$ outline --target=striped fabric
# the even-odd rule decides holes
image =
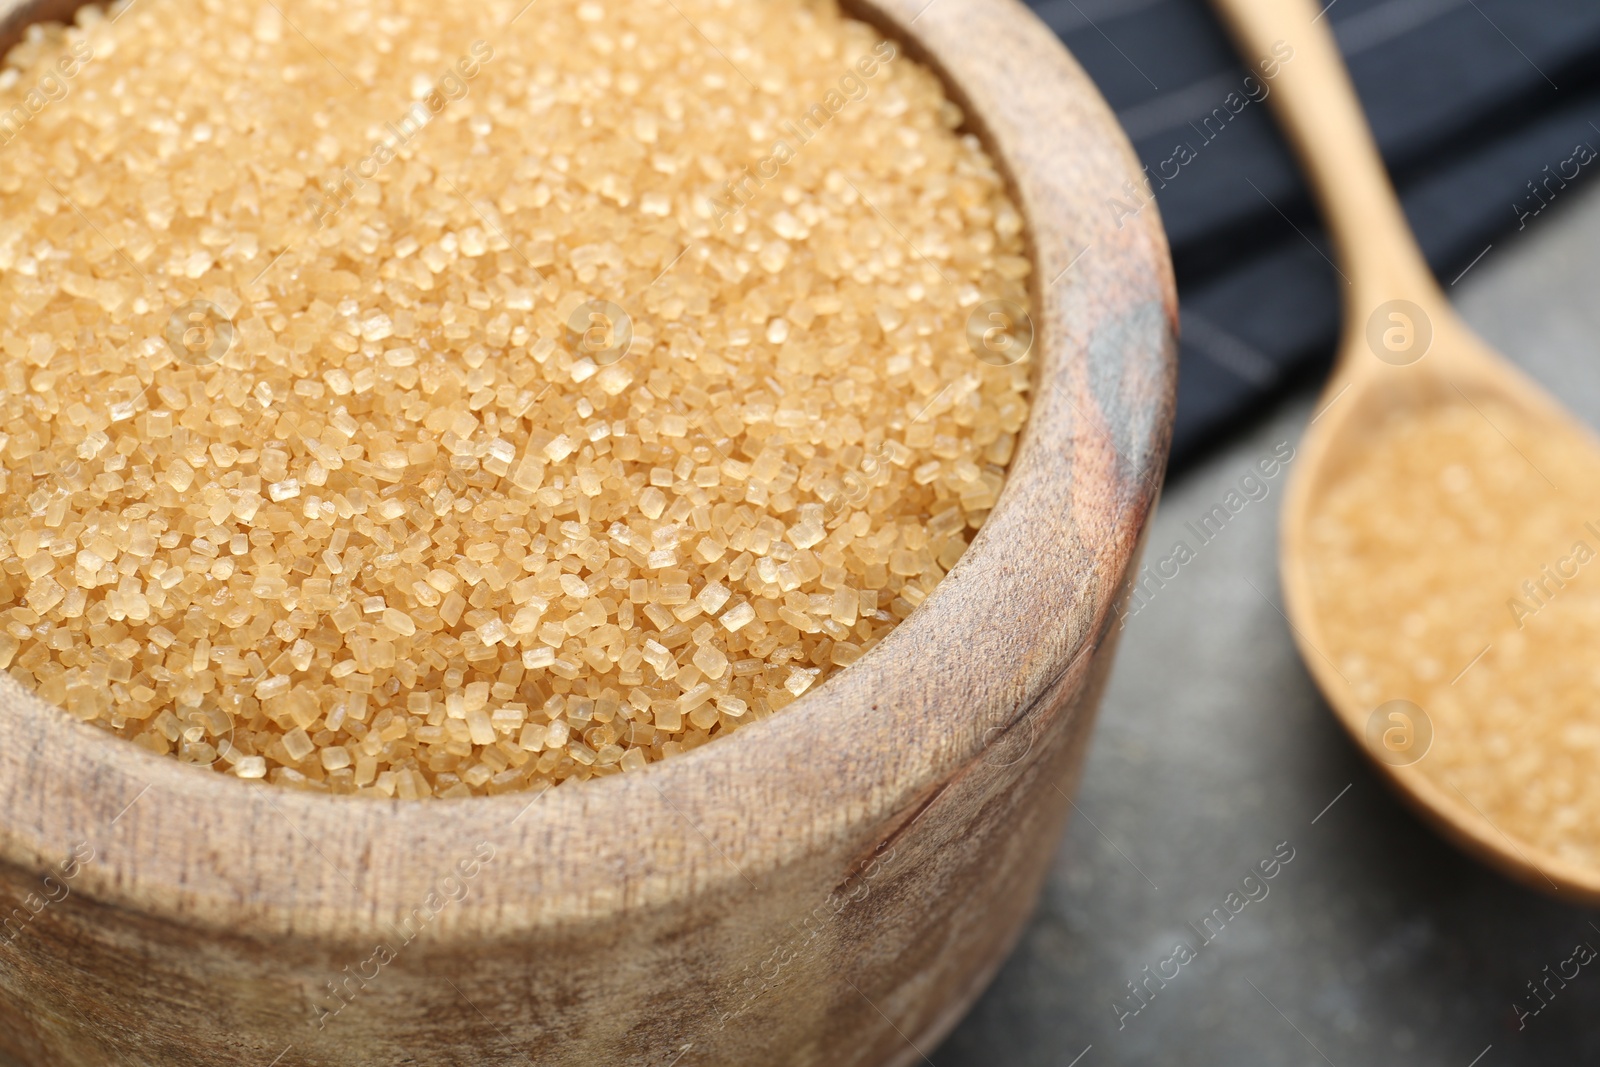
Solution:
[[[1034,0],[1032,5],[1095,79],[1121,119],[1146,166],[1172,244],[1181,293],[1184,329],[1173,462],[1179,469],[1270,405],[1285,389],[1324,374],[1335,343],[1340,283],[1307,195],[1261,98],[1271,88],[1250,80],[1203,0]],[[1595,0],[1335,0],[1327,12],[1427,257],[1445,286],[1550,221],[1600,170],[1600,8]],[[1127,190],[1106,190],[1107,212],[1139,209]]]

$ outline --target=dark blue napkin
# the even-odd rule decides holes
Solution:
[[[1064,41],[1108,98],[1153,176],[1175,174],[1155,194],[1172,246],[1181,298],[1183,329],[1173,467],[1178,470],[1270,406],[1287,388],[1325,374],[1338,331],[1338,283],[1306,189],[1265,105],[1251,99],[1251,85],[1217,20],[1202,0],[1033,0],[1033,9]],[[1445,287],[1553,218],[1600,167],[1600,0],[1337,0],[1326,10],[1424,252]]]

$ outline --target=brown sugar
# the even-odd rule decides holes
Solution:
[[[829,3],[705,0],[448,4],[411,0],[273,3],[166,0],[83,10],[74,27],[33,27],[0,74],[0,348],[0,667],[48,700],[147,749],[232,775],[305,788],[406,798],[495,793],[641,768],[778,712],[866,653],[933,591],[995,503],[1028,408],[1025,352],[977,359],[967,320],[988,301],[1028,302],[1022,222],[994,168],[933,75]]]
[[[1312,590],[1326,625],[1324,653],[1367,707],[1398,699],[1415,703],[1432,725],[1432,744],[1416,764],[1450,799],[1476,808],[1499,832],[1575,863],[1600,864],[1600,704],[1600,660],[1594,655],[1600,623],[1600,470],[1592,459],[1502,403],[1457,400],[1389,421],[1370,437],[1313,522]]]

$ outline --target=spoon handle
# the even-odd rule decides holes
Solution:
[[[1329,19],[1313,0],[1212,0],[1252,73],[1270,85],[1269,101],[1298,155],[1334,241],[1344,277],[1346,332],[1363,329],[1372,310],[1390,299],[1409,299],[1435,307],[1443,298],[1410,231],[1332,33]]]

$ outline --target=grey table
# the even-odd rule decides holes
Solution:
[[[1128,623],[1070,824],[1037,913],[994,985],[941,1048],[923,1050],[935,1067],[1097,1067],[1130,1064],[1494,1067],[1600,1063],[1600,965],[1584,968],[1536,1014],[1520,1022],[1512,1003],[1535,1006],[1525,983],[1542,981],[1585,941],[1600,949],[1600,915],[1524,890],[1457,853],[1400,806],[1339,727],[1302,667],[1281,611],[1275,549],[1282,474],[1264,499],[1249,505]],[[1491,249],[1450,292],[1470,322],[1591,424],[1600,426],[1600,299],[1600,196],[1574,199]],[[1315,398],[1306,394],[1168,488],[1149,540],[1150,557],[1167,554],[1186,522],[1199,518],[1280,442],[1298,442]],[[1271,881],[1246,885],[1254,897],[1203,946],[1196,927],[1283,841],[1294,854]],[[1146,981],[1146,967],[1158,978],[1142,1008],[1125,983]],[[1193,961],[1166,963],[1179,940],[1197,951]]]

